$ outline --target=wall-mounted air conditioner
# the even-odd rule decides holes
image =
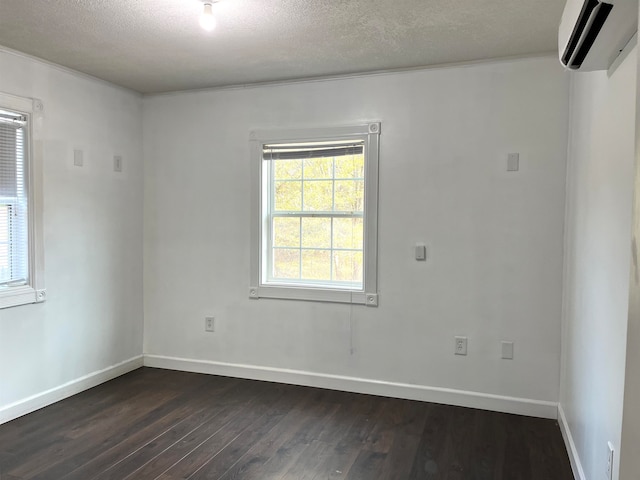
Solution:
[[[588,71],[608,69],[621,51],[637,31],[638,19],[638,0],[567,0],[559,30],[559,55],[561,63],[566,67],[573,70]]]

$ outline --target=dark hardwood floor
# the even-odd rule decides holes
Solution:
[[[53,480],[236,479],[376,479],[569,480],[574,479],[558,426],[554,421],[442,405],[309,388],[147,368],[142,368],[102,385],[0,426],[0,476],[2,480],[39,479]]]

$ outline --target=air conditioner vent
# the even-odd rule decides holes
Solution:
[[[561,63],[569,69],[586,71],[607,69],[613,62],[619,53],[633,36],[637,29],[638,5],[637,0],[568,0],[563,15],[559,31],[559,50]]]

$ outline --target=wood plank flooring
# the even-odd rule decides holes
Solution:
[[[142,368],[92,389],[0,426],[0,480],[87,480],[270,479],[315,480],[336,479],[391,480],[573,480],[570,467],[557,422],[450,406],[317,389],[148,368]]]

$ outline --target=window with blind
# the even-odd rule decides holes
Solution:
[[[28,283],[29,260],[28,255],[28,201],[27,190],[28,186],[26,182],[28,165],[26,161],[27,123],[27,117],[20,113],[0,109],[0,287],[23,285]]]
[[[33,181],[35,177],[31,137],[34,129],[32,123],[34,100],[0,93],[0,308],[38,302],[45,300],[45,292],[43,285],[42,238],[40,224],[40,212],[36,209],[37,189]],[[42,104],[38,103],[41,111]]]
[[[377,250],[377,176],[379,123],[360,126],[315,130],[300,130],[281,132],[254,132],[253,161],[255,173],[254,189],[254,232],[252,274],[254,282],[250,290],[250,298],[267,297],[377,304],[376,254]]]

